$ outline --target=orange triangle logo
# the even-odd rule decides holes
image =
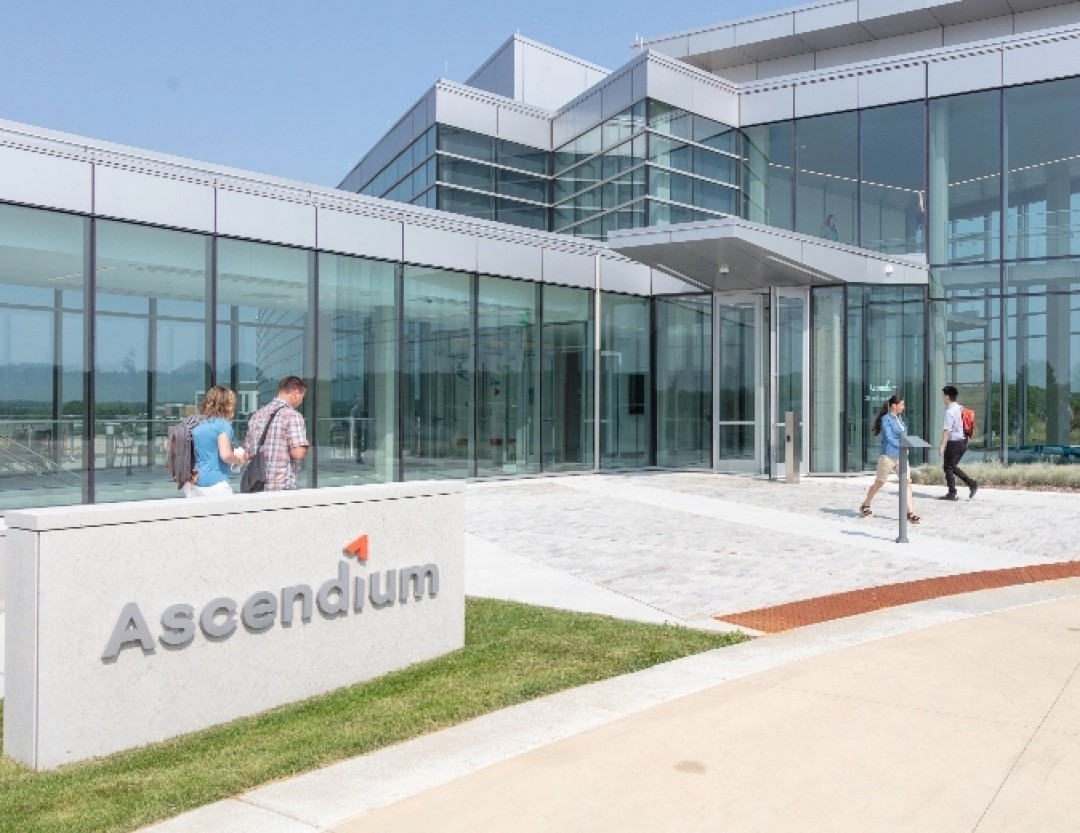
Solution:
[[[367,561],[369,556],[369,539],[367,534],[363,534],[344,547],[344,553],[351,555],[355,555],[359,561]]]

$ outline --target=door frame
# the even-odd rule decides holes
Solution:
[[[766,358],[764,354],[768,345],[765,335],[765,306],[768,296],[765,292],[742,291],[713,292],[713,335],[712,356],[713,418],[712,422],[713,442],[713,471],[717,473],[730,473],[756,475],[764,474],[766,467],[765,455],[767,447],[764,435],[765,419],[769,411],[766,400],[768,390],[765,381]],[[721,421],[720,396],[721,339],[720,334],[721,321],[720,306],[750,303],[754,308],[753,350],[754,410],[754,454],[752,460],[739,460],[729,461],[721,459],[720,428],[722,424],[751,424],[747,421]]]
[[[809,392],[810,384],[810,294],[809,287],[771,287],[769,291],[771,314],[769,318],[769,401],[768,416],[769,458],[768,466],[770,479],[782,479],[785,475],[781,452],[785,427],[783,414],[779,412],[779,377],[780,357],[779,304],[782,298],[802,300],[803,307],[801,340],[802,344],[802,387],[801,394],[802,410],[799,434],[799,446],[801,450],[800,475],[807,475],[809,471],[809,448],[807,440],[810,435]]]

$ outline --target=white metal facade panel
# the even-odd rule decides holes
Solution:
[[[648,65],[647,92],[648,96],[676,107],[692,110],[694,106],[692,86],[689,77],[657,61],[650,61]]]
[[[595,288],[594,265],[594,256],[553,249],[545,248],[542,255],[543,267],[543,279],[545,283],[549,283],[588,288]]]
[[[270,242],[313,248],[315,244],[315,207],[274,198],[218,188],[217,193],[217,230],[220,234]]]
[[[652,271],[648,266],[634,261],[622,260],[606,257],[601,257],[600,272],[600,284],[602,290],[645,296],[649,296],[653,292],[652,279]]]
[[[633,96],[635,100],[645,97],[648,91],[648,60],[643,60],[635,65],[633,69]]]
[[[739,126],[739,95],[735,92],[720,88],[701,79],[695,79],[693,86],[693,112],[703,115],[709,118],[731,126]]]
[[[514,98],[516,90],[515,81],[516,68],[515,55],[518,42],[511,38],[487,62],[483,67],[471,76],[465,83],[470,86],[509,98]]]
[[[858,109],[858,80],[856,76],[850,75],[815,83],[797,85],[794,92],[795,100],[795,116],[800,117]]]
[[[740,126],[746,126],[794,118],[794,86],[785,87],[751,94],[743,94],[740,98]]]
[[[586,89],[590,89],[604,79],[608,73],[591,67],[585,67],[586,79]]]
[[[436,120],[441,123],[492,136],[497,135],[497,105],[492,101],[473,97],[464,92],[441,87],[437,89],[436,110]]]
[[[688,55],[699,55],[703,53],[720,50],[730,49],[735,46],[735,26],[724,26],[690,34],[688,38]]]
[[[602,96],[601,91],[597,89],[581,101],[580,105],[576,108],[578,123],[578,134],[582,133],[600,124],[603,120]]]
[[[754,63],[732,67],[728,67],[715,71],[717,75],[724,80],[732,83],[741,84],[759,80],[759,64]]]
[[[1002,52],[996,50],[981,54],[977,54],[951,60],[930,62],[927,68],[927,81],[928,97],[935,97],[959,94],[976,90],[993,88],[1001,86],[1002,78]]]
[[[537,281],[543,281],[543,260],[541,247],[522,243],[479,237],[476,242],[477,271],[482,274],[519,278]]]
[[[509,106],[500,106],[497,113],[498,121],[498,137],[529,146],[547,150],[551,150],[551,123],[549,119],[521,112]]]
[[[809,72],[816,69],[813,53],[808,53],[759,62],[756,66],[758,79],[773,78],[788,75],[792,75],[802,72]]]
[[[1025,48],[1004,49],[1002,72],[1004,85],[1021,84],[1080,74],[1080,39],[1070,38],[1062,40],[1030,45]]]
[[[411,127],[412,141],[420,136],[434,123],[428,105],[430,96],[426,96],[411,112]]]
[[[794,34],[794,14],[790,12],[783,12],[772,16],[735,24],[735,46],[748,45],[790,36]]]
[[[95,166],[94,187],[95,214],[103,216],[212,233],[215,228],[214,204],[215,194],[212,186],[100,165]]]
[[[1073,3],[1038,10],[1019,13],[1015,15],[1015,33],[1021,33],[1077,24],[1077,4]]]
[[[0,147],[0,199],[44,207],[86,213],[90,213],[92,206],[92,169],[90,163],[73,160],[7,147]]]
[[[864,108],[925,98],[926,92],[926,69],[923,63],[877,72],[864,73],[858,76],[859,92],[859,107]]]
[[[685,58],[692,53],[689,46],[691,35],[680,35],[655,41],[651,41],[646,44],[646,48],[680,59]]]
[[[892,58],[909,53],[940,48],[943,44],[943,37],[941,27],[933,30],[878,40],[874,40],[816,52],[816,64],[819,69],[830,68],[863,61]]]
[[[602,117],[606,120],[626,109],[633,103],[633,76],[631,71],[625,71],[614,77],[610,77],[601,89]]]
[[[971,22],[946,27],[944,31],[944,45],[948,47],[961,44],[972,43],[977,41],[1009,36],[1013,34],[1013,18],[1011,14],[999,17]]]
[[[655,295],[692,293],[701,291],[699,287],[694,286],[656,269],[651,269],[651,294]]]
[[[585,65],[525,43],[523,47],[520,73],[522,81],[522,100],[532,105],[551,110],[555,110],[584,92],[588,89],[588,73]]]
[[[847,0],[825,6],[817,6],[794,11],[794,30],[795,34],[809,33],[824,29],[855,23],[859,20],[859,5],[858,0]]]
[[[387,260],[402,260],[402,223],[395,221],[321,208],[317,212],[318,226],[318,248],[322,250]]]
[[[476,238],[468,234],[412,224],[405,222],[403,232],[403,260],[412,264],[472,272],[476,271],[477,262],[476,249]]]

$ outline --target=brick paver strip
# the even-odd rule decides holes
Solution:
[[[1080,576],[1080,560],[985,571],[899,583],[840,593],[745,612],[714,616],[717,620],[767,633],[776,633],[800,627],[924,600],[988,589]]]

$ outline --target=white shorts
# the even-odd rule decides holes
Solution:
[[[190,483],[184,484],[183,489],[186,497],[190,498],[197,497],[217,497],[230,496],[234,494],[231,486],[228,481],[223,481],[208,487],[200,487]]]

